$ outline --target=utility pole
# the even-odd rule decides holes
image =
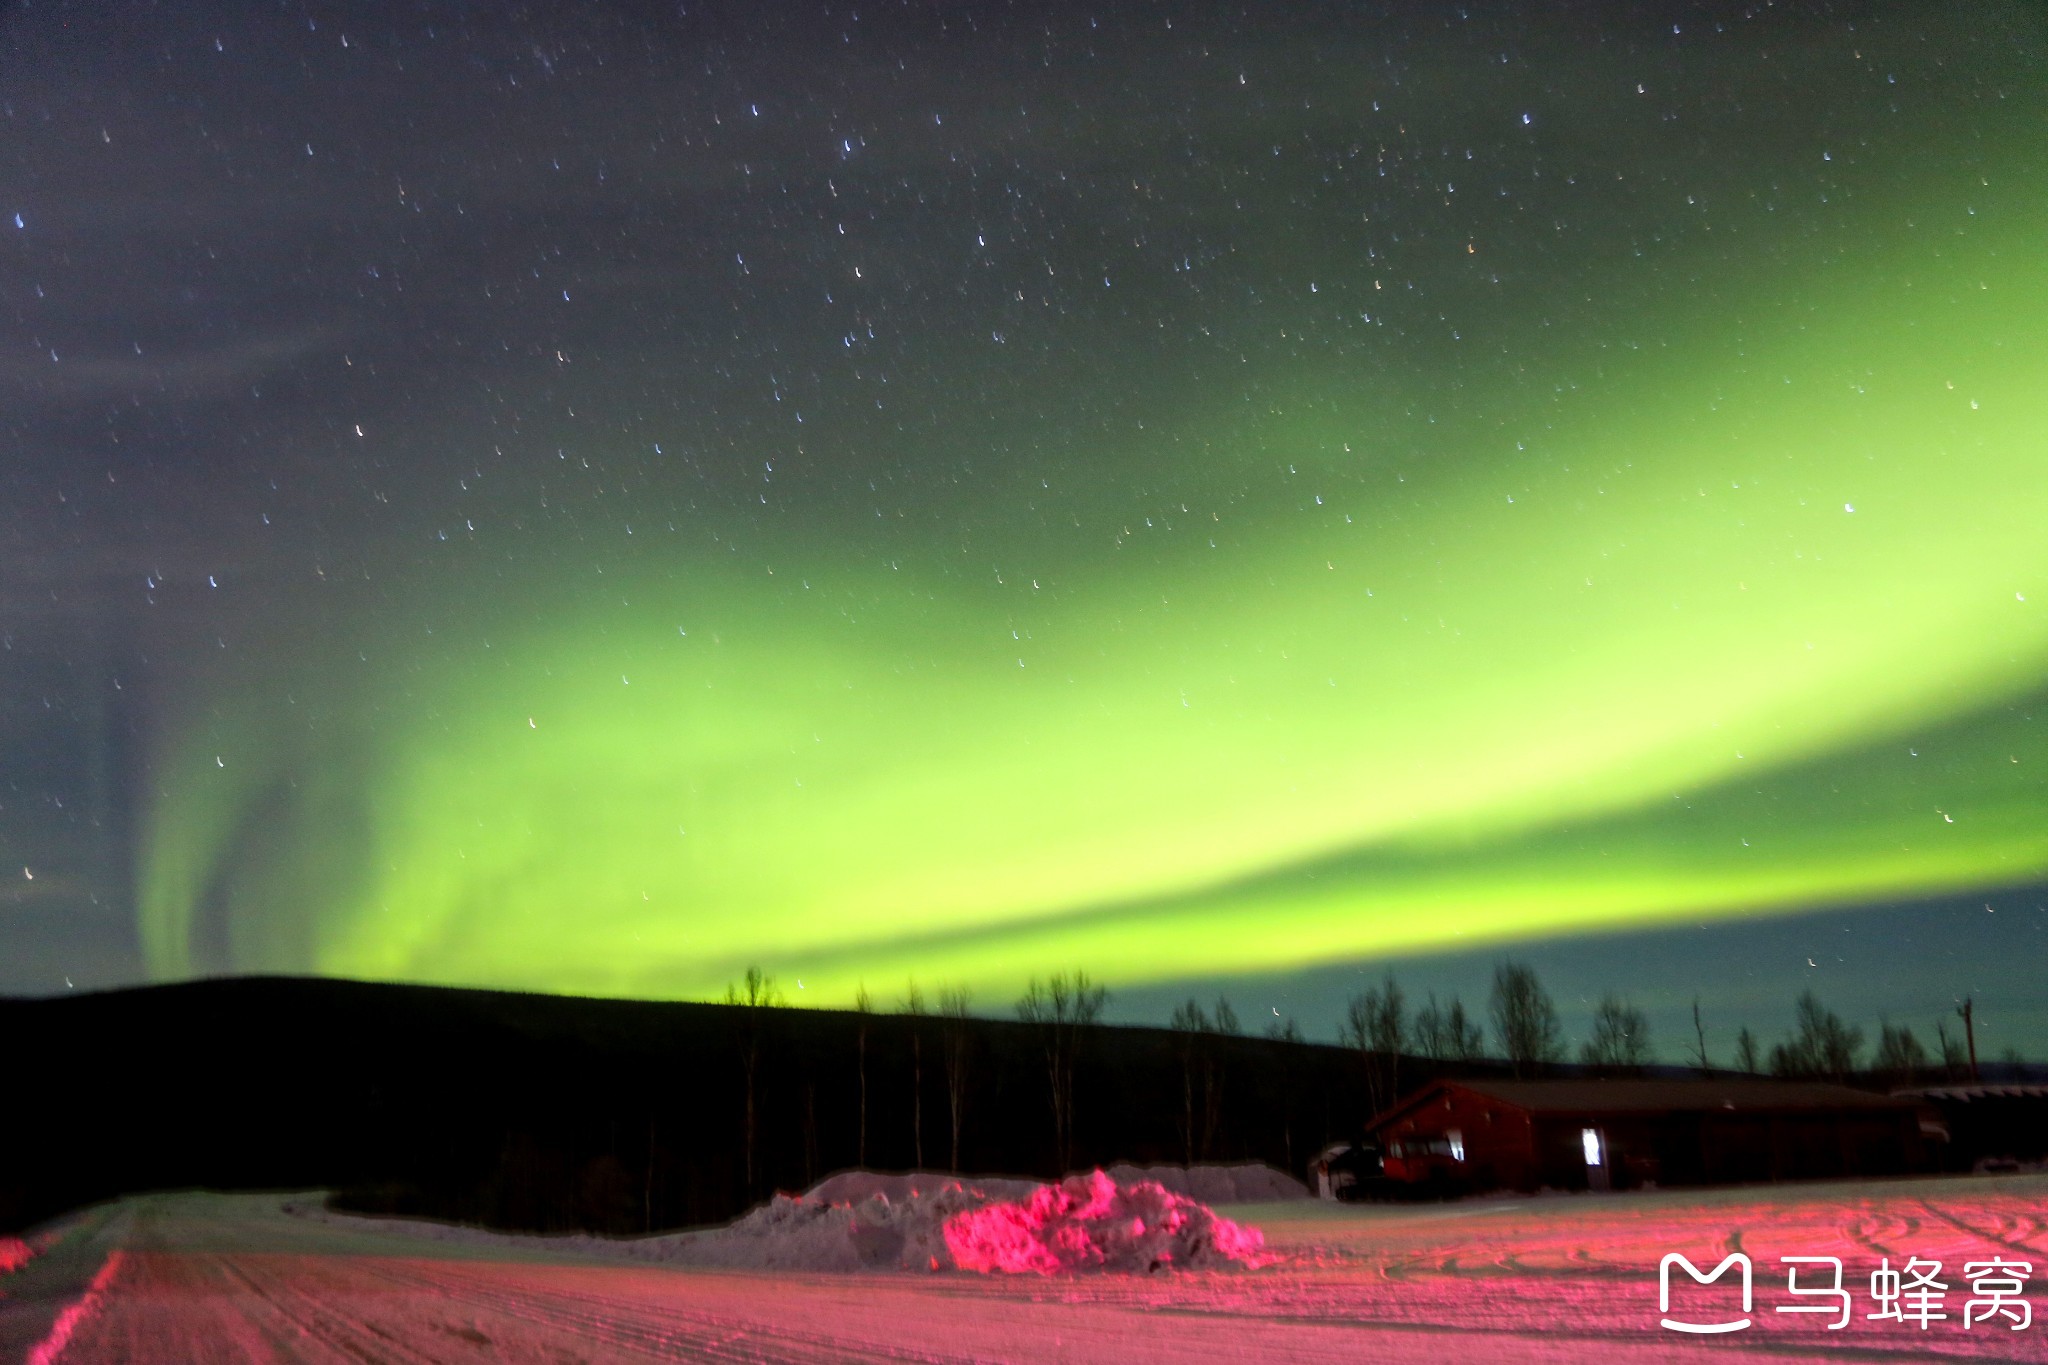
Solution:
[[[1966,997],[1965,1001],[1958,1008],[1957,1012],[1963,1020],[1965,1027],[1971,1080],[1973,1084],[1979,1081],[1978,1063],[1974,1039],[1973,1006],[1973,998]]]

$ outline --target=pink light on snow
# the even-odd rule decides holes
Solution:
[[[991,1203],[953,1215],[942,1231],[956,1265],[969,1271],[1044,1274],[1085,1269],[1156,1270],[1170,1266],[1256,1265],[1262,1262],[1262,1234],[1218,1216],[1204,1206],[1151,1181],[1120,1186],[1102,1170],[1040,1188],[1024,1200]]]
[[[0,1236],[0,1275],[9,1274],[23,1267],[33,1256],[33,1250],[26,1242],[19,1238],[8,1236]]]
[[[125,1253],[118,1248],[109,1254],[83,1295],[63,1310],[46,1336],[27,1354],[27,1365],[55,1365],[69,1343],[74,1332],[98,1310],[122,1264]]]

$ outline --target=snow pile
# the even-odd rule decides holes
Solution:
[[[699,1265],[792,1270],[965,1270],[1050,1273],[1070,1270],[1150,1271],[1168,1267],[1217,1267],[1262,1264],[1262,1237],[1153,1180],[1121,1181],[1100,1170],[1053,1185],[1003,1178],[972,1182],[924,1173],[892,1176],[856,1170],[833,1176],[803,1196],[780,1195],[723,1229],[671,1239],[661,1253],[649,1245],[642,1254]]]
[[[805,1201],[832,1204],[855,1204],[879,1196],[894,1204],[933,1194],[963,1184],[989,1197],[1003,1199],[1023,1198],[1040,1188],[1043,1182],[1021,1178],[975,1177],[966,1179],[954,1174],[919,1171],[900,1174],[888,1174],[851,1168],[830,1176],[801,1196]]]
[[[1262,1238],[1134,1167],[1118,1167],[1115,1174],[1099,1170],[1052,1185],[1014,1178],[972,1181],[929,1173],[887,1175],[864,1171],[841,1172],[800,1196],[780,1195],[725,1228],[643,1246],[648,1257],[731,1268],[838,1270],[872,1269],[997,1271],[1050,1273],[1069,1270],[1148,1271],[1169,1267],[1260,1265]],[[1257,1166],[1194,1173],[1225,1198],[1268,1197],[1285,1177]],[[1185,1183],[1190,1173],[1171,1167],[1170,1174]]]
[[[1256,1229],[1243,1227],[1153,1180],[1124,1185],[1099,1169],[1086,1176],[1072,1176],[1059,1185],[1042,1186],[1025,1200],[997,1202],[953,1214],[944,1225],[944,1240],[956,1265],[970,1270],[1051,1273],[1084,1269],[1152,1271],[1171,1266],[1232,1266],[1261,1264],[1263,1237]]]
[[[1235,1165],[1157,1166],[1112,1165],[1106,1173],[1121,1186],[1154,1181],[1169,1191],[1208,1205],[1306,1200],[1312,1197],[1306,1185],[1283,1172],[1261,1163],[1244,1163]]]
[[[942,1185],[928,1177],[913,1194],[896,1200],[879,1193],[855,1202],[827,1202],[816,1197],[781,1194],[723,1228],[623,1239],[581,1233],[548,1235],[504,1232],[415,1219],[354,1215],[295,1200],[285,1205],[286,1213],[332,1224],[376,1229],[438,1242],[525,1248],[670,1265],[733,1269],[836,1271],[875,1269],[936,1270],[954,1266],[941,1229],[952,1214],[988,1204],[996,1196],[953,1179]]]
[[[1203,1203],[1156,1177],[1216,1194],[1219,1201],[1298,1197],[1299,1183],[1264,1167],[1156,1168],[1119,1167],[1071,1176],[1058,1185],[1003,1177],[971,1180],[926,1172],[892,1175],[856,1170],[835,1174],[802,1196],[780,1194],[724,1228],[622,1240],[582,1234],[547,1236],[497,1232],[418,1220],[377,1218],[341,1213],[308,1201],[287,1201],[285,1212],[325,1222],[370,1227],[438,1241],[532,1247],[655,1263],[737,1269],[816,1271],[965,1269],[984,1272],[1151,1271],[1167,1267],[1255,1267],[1266,1263],[1259,1231],[1218,1216]]]
[[[695,1264],[742,1268],[821,1270],[894,1269],[936,1270],[953,1266],[942,1229],[953,1216],[987,1205],[992,1196],[956,1181],[928,1184],[895,1199],[879,1191],[855,1202],[832,1202],[818,1197],[781,1194],[725,1228],[692,1236],[677,1258]]]
[[[1140,1166],[1122,1162],[1105,1168],[1110,1178],[1121,1187],[1151,1182],[1205,1205],[1309,1200],[1310,1192],[1302,1182],[1270,1166],[1249,1162],[1233,1165],[1162,1165]],[[855,1169],[834,1174],[804,1194],[805,1199],[837,1204],[855,1204],[879,1194],[895,1203],[962,1183],[962,1177],[948,1173],[914,1172],[894,1175]],[[1043,1186],[1041,1181],[1015,1178],[977,1177],[967,1179],[971,1187],[997,1198],[1022,1200]]]

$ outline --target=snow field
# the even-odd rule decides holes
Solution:
[[[1169,1274],[935,1274],[886,1269],[732,1268],[690,1260],[731,1228],[659,1240],[670,1260],[589,1239],[519,1238],[386,1220],[290,1215],[281,1196],[182,1194],[128,1199],[98,1214],[104,1233],[65,1242],[93,1251],[70,1293],[97,1288],[50,1365],[119,1361],[827,1361],[1077,1361],[1121,1365],[1188,1360],[1425,1363],[1476,1357],[1505,1362],[1705,1361],[1733,1350],[1785,1361],[2048,1360],[2048,1321],[1963,1323],[1968,1263],[1999,1256],[2031,1266],[2021,1303],[2048,1320],[2048,1176],[1946,1178],[1611,1195],[1505,1196],[1444,1205],[1347,1207],[1299,1199],[1232,1210],[1266,1233],[1263,1266],[1185,1269]],[[1755,1262],[1753,1326],[1724,1339],[1690,1339],[1660,1327],[1658,1260],[1674,1251],[1707,1268],[1736,1248]],[[1941,1262],[1948,1316],[1924,1327],[1870,1318],[1869,1277],[1883,1259],[1900,1268],[1910,1257]],[[1785,1257],[1839,1257],[1856,1317],[1837,1331],[1826,1315],[1776,1313],[1788,1300]],[[1681,1288],[1672,1309],[1699,1317],[1730,1308],[1734,1284]],[[0,1298],[0,1359],[25,1359],[63,1307],[46,1297],[39,1332],[8,1351],[8,1315],[24,1303]],[[1086,1219],[1103,1185],[1093,1179],[1034,1197]],[[888,1208],[956,1198],[925,1177],[870,1177],[910,1181]],[[70,1252],[57,1244],[0,1283],[9,1292]],[[1016,1204],[1015,1190],[984,1191],[983,1209]]]

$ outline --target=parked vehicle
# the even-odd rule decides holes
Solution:
[[[1388,1180],[1384,1167],[1384,1154],[1379,1144],[1369,1140],[1334,1142],[1310,1162],[1310,1182],[1319,1197],[1344,1202],[1378,1201],[1390,1197]]]

